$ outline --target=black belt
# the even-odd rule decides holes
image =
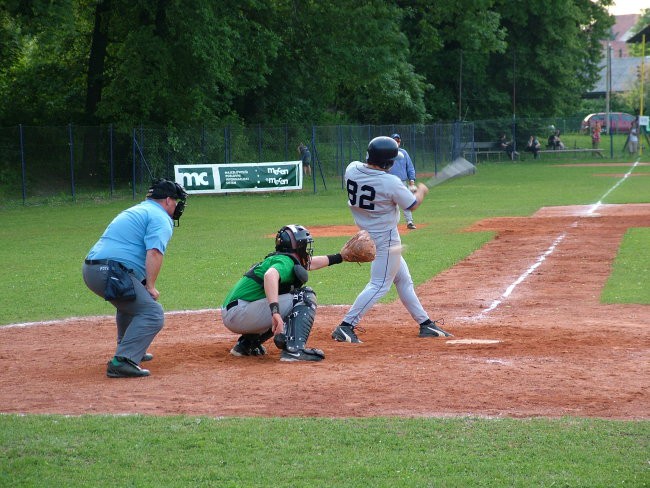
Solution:
[[[229,310],[234,307],[238,305],[238,301],[240,300],[235,300],[227,304],[226,309],[227,310]]]
[[[88,265],[108,265],[110,260],[105,259],[101,260],[93,260],[85,259],[85,264]],[[117,263],[121,268],[130,273],[133,273],[133,270],[127,268],[122,264],[118,262]],[[142,285],[146,286],[146,278],[141,281]]]

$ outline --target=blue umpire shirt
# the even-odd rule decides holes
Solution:
[[[118,261],[128,268],[132,269],[139,280],[143,280],[146,276],[145,265],[147,251],[151,249],[158,249],[163,255],[173,232],[173,220],[159,203],[151,199],[147,199],[139,204],[125,210],[116,216],[89,252],[86,259],[92,260],[109,259]]]
[[[413,182],[416,178],[416,174],[414,166],[409,155],[407,151],[399,147],[398,151],[398,155],[394,162],[394,163],[389,172],[389,173],[394,175],[398,177],[401,181],[413,180]]]

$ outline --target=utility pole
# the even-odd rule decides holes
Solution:
[[[611,42],[608,42],[607,47],[607,59],[606,82],[606,130],[610,137],[610,157],[613,158],[613,134],[611,130],[610,103],[611,81]]]

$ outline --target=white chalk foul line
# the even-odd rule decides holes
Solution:
[[[115,317],[114,313],[113,315],[89,316],[72,317],[60,319],[22,323],[10,324],[0,326],[0,331],[18,328],[27,328],[43,326],[52,326],[72,324],[80,322],[86,322],[96,320],[110,319]],[[216,312],[220,309],[198,309],[196,310],[181,310],[164,312],[165,316],[186,315],[204,314],[212,312]]]
[[[494,300],[489,307],[483,310],[476,316],[471,318],[480,319],[499,306],[505,299],[509,297],[516,287],[526,279],[534,270],[538,268],[547,257],[553,253],[555,249],[566,236],[566,232],[564,232],[554,240],[552,244],[542,255],[537,258],[536,262],[532,265],[510,285],[507,288],[500,298]]]
[[[556,238],[548,249],[541,255],[537,259],[530,267],[511,284],[507,287],[504,293],[497,299],[493,300],[489,307],[483,310],[478,314],[468,319],[473,320],[478,320],[485,317],[489,313],[497,308],[503,301],[509,297],[516,287],[520,284],[551,255],[568,234],[566,230]],[[602,196],[598,202],[588,208],[587,215],[593,214],[599,207],[603,205],[603,200],[613,191],[626,180],[633,171],[639,165],[639,159],[637,159],[628,172],[619,180]],[[575,220],[569,227],[577,227],[579,220]]]

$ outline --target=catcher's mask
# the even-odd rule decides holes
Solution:
[[[290,253],[298,255],[300,261],[302,266],[308,269],[313,253],[312,245],[313,241],[309,231],[304,227],[300,225],[286,225],[281,228],[276,235],[275,244],[275,248],[277,252]]]
[[[392,138],[384,136],[380,136],[371,140],[368,146],[366,160],[367,163],[377,166],[387,171],[391,168],[398,154],[398,143]]]
[[[158,179],[153,182],[147,193],[147,198],[158,199],[172,198],[176,200],[177,204],[172,217],[177,227],[186,205],[187,194],[184,188],[179,184],[173,181],[162,179]]]

